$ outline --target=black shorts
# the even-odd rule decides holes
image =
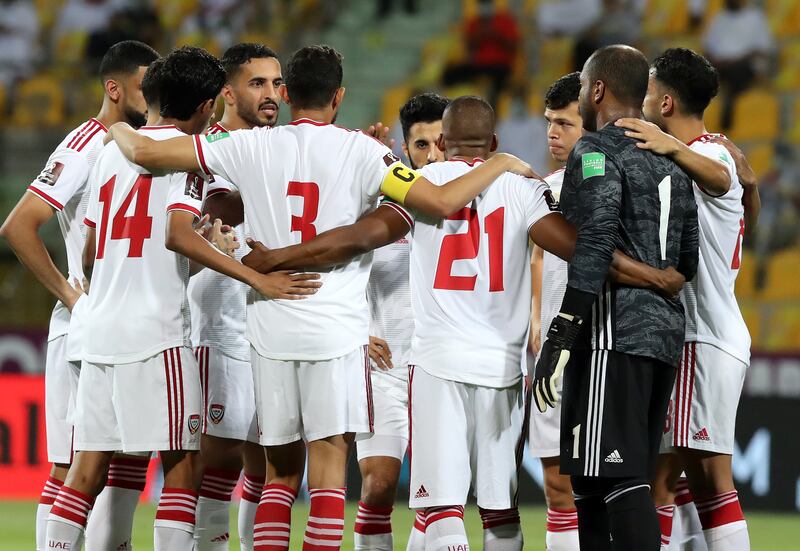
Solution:
[[[653,473],[661,439],[668,403],[674,383],[676,368],[655,359],[605,350],[575,350],[566,368],[563,385],[560,445],[561,450],[560,465],[562,474],[596,477],[644,477],[649,479]]]

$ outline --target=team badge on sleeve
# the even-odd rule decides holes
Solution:
[[[557,212],[559,211],[559,203],[550,189],[544,190],[544,197],[550,211]]]
[[[186,181],[185,194],[186,195],[198,201],[202,199],[203,187],[205,182],[202,177],[195,173],[188,173]]]
[[[217,424],[223,419],[225,411],[224,405],[220,404],[211,404],[209,408],[209,417],[212,423]]]
[[[605,175],[605,164],[606,158],[604,154],[599,152],[595,152],[591,153],[586,153],[581,156],[582,164],[582,176],[584,180],[592,177]]]
[[[56,161],[48,163],[48,164],[35,180],[42,185],[54,186],[58,180],[64,167],[63,163]]]
[[[200,427],[200,416],[196,414],[189,415],[188,423],[188,427],[191,434],[194,435]]]

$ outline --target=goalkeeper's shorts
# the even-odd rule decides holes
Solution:
[[[561,449],[560,462],[562,474],[595,477],[650,477],[654,470],[659,450],[669,398],[674,384],[676,368],[655,359],[606,350],[574,350],[565,371],[562,399],[562,412],[560,438]]]

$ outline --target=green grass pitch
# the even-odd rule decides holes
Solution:
[[[777,551],[800,550],[800,514],[787,514],[751,513],[747,515],[753,551]],[[0,501],[0,551],[34,550],[34,522],[36,503],[32,501]],[[521,511],[526,550],[544,550],[544,509],[540,507],[522,507]],[[140,505],[136,514],[134,530],[133,547],[135,551],[152,551],[152,524],[155,513],[155,505]],[[413,514],[398,503],[393,519],[395,538],[395,549],[404,550],[409,530],[413,521]],[[294,508],[291,551],[299,551],[302,546],[302,529],[309,509],[302,503]],[[467,508],[465,520],[471,544],[475,550],[481,549],[481,525],[476,508],[472,506]],[[354,504],[348,503],[346,526],[351,528],[346,531],[342,550],[353,550],[352,529],[355,512]],[[232,508],[230,549],[238,551],[238,537],[236,533],[236,507]]]

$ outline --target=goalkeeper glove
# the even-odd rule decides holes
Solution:
[[[583,321],[580,317],[563,313],[559,313],[553,320],[547,334],[546,340],[543,344],[540,356],[534,370],[533,393],[537,407],[541,413],[545,412],[548,406],[554,408],[560,399],[559,389],[565,367],[569,360],[572,348],[580,331]]]

